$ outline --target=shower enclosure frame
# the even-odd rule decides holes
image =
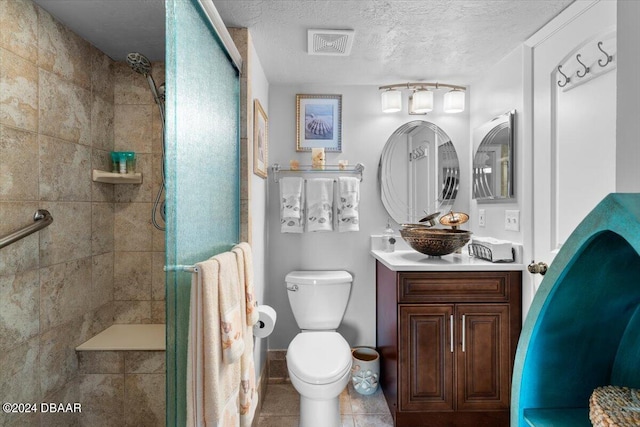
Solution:
[[[167,213],[165,239],[166,243],[165,266],[192,265],[230,248],[240,240],[240,75],[242,60],[211,0],[166,0],[166,122],[165,126],[166,156],[164,165],[167,175],[166,198]],[[167,361],[166,426],[184,426],[186,421],[186,351],[188,336],[189,300],[192,274],[181,271],[166,271]]]

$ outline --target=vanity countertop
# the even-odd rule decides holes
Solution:
[[[392,271],[516,271],[525,269],[524,264],[518,262],[506,263],[494,263],[477,258],[469,256],[464,246],[462,254],[452,254],[439,257],[430,257],[411,249],[402,249],[391,252],[387,252],[375,249],[370,251],[370,254]]]

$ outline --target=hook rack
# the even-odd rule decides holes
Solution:
[[[566,91],[585,83],[610,70],[600,70],[614,61],[614,57],[603,49],[604,41],[597,41],[597,48],[604,56],[604,58],[596,59],[600,54],[593,47],[593,40],[580,46],[566,57],[561,64],[557,66],[557,72],[561,77],[557,82],[558,87]],[[573,68],[578,67],[578,69],[567,74],[562,71],[563,66]],[[600,68],[593,68],[596,60]],[[611,45],[611,39],[606,36],[604,37]],[[579,80],[571,80],[574,74]],[[587,59],[583,62],[583,55]],[[575,54],[578,49],[581,53]],[[617,68],[614,65],[611,69]],[[571,60],[575,57],[575,61]],[[613,39],[614,44],[616,39]],[[586,64],[589,63],[591,67]]]
[[[562,65],[558,65],[557,69],[560,74],[564,77],[565,80],[566,81],[562,82],[560,80],[557,82],[558,86],[562,88],[566,86],[571,80],[570,78],[561,71],[562,67]]]
[[[278,175],[283,172],[288,173],[321,173],[344,174],[358,174],[361,182],[363,178],[364,164],[362,163],[358,163],[354,166],[330,165],[325,165],[323,169],[314,168],[310,165],[300,165],[298,169],[284,169],[277,163],[271,166],[274,182],[278,183]]]
[[[579,78],[583,78],[584,77],[589,73],[590,69],[590,68],[585,65],[580,59],[581,58],[581,54],[577,54],[576,57],[577,62],[585,69],[581,75],[580,71],[577,71],[576,74]]]
[[[606,61],[603,65],[602,60],[603,59],[598,60],[598,64],[602,67],[604,67],[608,65],[613,59],[613,57],[606,52],[602,47],[603,42],[601,40],[597,45],[599,50],[604,54],[605,54],[606,60]]]

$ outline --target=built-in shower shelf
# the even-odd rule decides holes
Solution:
[[[98,182],[114,184],[141,184],[143,179],[141,173],[123,174],[108,172],[94,169],[92,172],[92,179],[94,182]]]

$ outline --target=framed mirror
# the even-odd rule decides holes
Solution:
[[[447,134],[438,126],[429,122],[418,120],[403,124],[391,135],[383,149],[379,166],[379,180],[382,202],[391,218],[398,223],[415,223],[427,215],[438,211],[444,213],[450,210],[456,197],[459,184],[459,164],[455,147]]]
[[[514,131],[515,109],[491,120],[474,131],[473,136],[474,149],[472,197],[478,201],[478,203],[508,201],[514,199]]]

